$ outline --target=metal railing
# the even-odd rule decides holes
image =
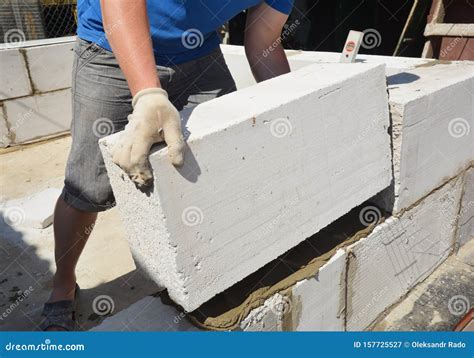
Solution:
[[[12,44],[19,43],[29,40],[33,40],[74,35],[76,31],[76,21],[77,17],[76,6],[76,0],[2,0],[0,3],[0,43],[8,43]]]

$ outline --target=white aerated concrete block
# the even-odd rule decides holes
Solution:
[[[237,88],[241,89],[255,84],[255,80],[253,77],[246,58],[244,46],[226,45],[221,45],[221,49],[230,71],[236,83]],[[403,72],[409,69],[413,69],[421,65],[425,65],[434,61],[433,59],[412,58],[388,56],[362,55],[358,55],[356,61],[357,63],[386,64],[386,76],[393,76]],[[285,50],[292,71],[293,71],[315,63],[340,63],[341,52],[300,51],[290,50]]]
[[[454,177],[474,160],[474,64],[458,64],[438,64],[407,71],[394,82],[389,81],[389,96],[392,120],[393,144],[394,188],[391,192],[395,200],[393,207],[385,207],[390,211],[397,212],[410,206],[450,178]]]
[[[345,279],[346,252],[340,248],[327,263],[321,267],[314,277],[297,282],[288,293],[277,294],[266,300],[265,304],[251,311],[241,324],[242,329],[249,331],[344,331]]]
[[[454,245],[454,238],[462,186],[462,176],[454,179],[424,199],[416,206],[405,212],[399,217],[392,216],[385,222],[377,226],[369,236],[359,241],[348,248],[348,254],[349,260],[347,278],[347,330],[361,330],[366,328],[386,309],[395,303],[415,285],[428,276],[441,263],[446,259]]]
[[[64,43],[25,48],[25,50],[31,77],[34,87],[37,92],[46,92],[71,87],[71,77],[74,54],[73,50],[74,42],[66,42]]]
[[[6,147],[11,143],[10,139],[9,132],[6,119],[3,113],[3,106],[0,105],[0,147]]]
[[[313,278],[298,282],[292,290],[292,308],[289,321],[292,323],[287,325],[286,330],[297,331],[340,331],[344,330],[344,303],[346,252],[340,248],[336,253],[328,262],[326,265],[322,266],[316,276]]]
[[[2,49],[0,52],[0,100],[19,97],[28,95],[32,93],[32,90],[29,79],[26,64],[22,54],[19,49]]]
[[[277,293],[266,300],[263,305],[252,310],[240,323],[240,329],[244,331],[254,332],[265,331],[283,331],[283,316],[287,310],[291,308],[290,302],[287,297]]]
[[[386,72],[387,76],[392,76],[410,69],[414,69],[418,66],[427,64],[434,61],[433,59],[409,58],[403,57],[368,55],[359,54],[356,59],[356,62],[361,63],[384,64],[386,65]],[[307,61],[319,63],[335,63],[340,61],[341,53],[329,52],[302,51],[298,54],[296,54],[288,58],[290,62]]]
[[[172,299],[190,311],[271,261],[389,185],[391,178],[390,143],[388,132],[388,109],[384,66],[365,64],[327,64],[309,66],[300,70],[216,99],[196,107],[187,122],[188,149],[184,166],[177,169],[170,164],[166,148],[153,150],[149,159],[155,174],[154,186],[149,192],[141,192],[111,160],[109,150],[121,132],[100,141],[111,183],[128,233],[129,242],[135,257],[155,281],[167,288]]]
[[[464,191],[461,203],[461,208],[459,218],[458,238],[460,246],[464,244],[469,240],[474,238],[474,168],[470,168],[465,174]]]
[[[68,131],[70,127],[72,109],[71,108],[71,93],[70,89],[66,89],[45,94],[38,95],[20,98],[3,102],[4,109],[10,130],[10,137],[13,143],[21,143],[57,133]]]
[[[49,188],[38,193],[24,198],[7,201],[0,206],[0,211],[6,224],[13,226],[22,226],[42,229],[52,224],[54,211],[56,202],[61,193],[61,189]]]

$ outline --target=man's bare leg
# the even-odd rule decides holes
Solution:
[[[64,300],[70,300],[74,299],[76,280],[75,271],[76,265],[95,223],[97,217],[97,213],[86,212],[78,210],[70,206],[60,197],[56,204],[54,216],[55,254],[56,268],[56,272],[54,276],[53,287],[49,302],[54,302]]]

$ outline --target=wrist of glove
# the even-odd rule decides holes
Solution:
[[[153,144],[165,141],[168,147],[168,153],[171,163],[176,166],[182,165],[184,161],[184,151],[185,147],[182,133],[179,113],[175,107],[170,102],[166,91],[160,88],[149,88],[140,91],[134,96],[132,102],[133,112],[129,117],[129,122],[112,150],[112,158],[114,163],[120,166],[139,187],[149,185],[153,177],[148,159],[150,149]]]

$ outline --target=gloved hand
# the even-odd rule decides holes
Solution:
[[[132,100],[133,112],[128,118],[129,121],[120,137],[112,149],[112,159],[114,163],[120,166],[139,187],[148,185],[153,178],[148,158],[150,149],[153,144],[164,141],[167,143],[169,158],[173,165],[178,166],[182,165],[184,161],[184,151],[185,147],[182,133],[179,113],[168,99],[167,92],[160,88],[150,88],[139,91]]]

